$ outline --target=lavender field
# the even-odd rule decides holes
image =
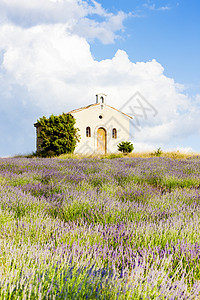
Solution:
[[[12,158],[0,159],[0,299],[145,299],[199,299],[200,295],[200,156],[178,160],[163,157],[141,158],[89,159],[72,159]]]

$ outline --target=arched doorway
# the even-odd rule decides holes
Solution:
[[[105,154],[106,152],[106,138],[107,136],[106,131],[103,127],[99,127],[101,128],[98,128],[97,133],[97,152],[100,154]]]

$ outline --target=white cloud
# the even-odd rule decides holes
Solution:
[[[143,7],[152,11],[164,11],[171,10],[171,7],[167,6],[168,5],[164,6],[157,7],[155,3],[150,3],[150,1],[147,1],[149,2],[143,4]]]
[[[161,6],[163,7],[159,7],[158,10],[164,11],[169,10],[171,10],[171,7],[167,6]]]
[[[36,0],[31,3],[33,11],[39,9],[39,3],[47,13],[47,8],[51,11],[50,5],[68,3],[71,10],[72,19],[85,23],[79,31],[76,21],[76,29],[73,33],[71,22],[64,22],[39,24],[32,26],[18,26],[13,22],[0,25],[0,97],[1,101],[0,116],[0,140],[2,155],[11,154],[5,151],[13,151],[12,154],[22,152],[29,152],[35,148],[35,136],[33,124],[42,115],[58,114],[82,106],[93,103],[95,99],[95,93],[102,92],[108,94],[108,103],[119,109],[135,92],[139,91],[147,102],[143,101],[143,105],[147,108],[155,108],[157,112],[155,116],[153,110],[146,110],[146,118],[140,107],[135,109],[139,102],[131,104],[136,114],[142,116],[137,119],[140,124],[136,124],[140,131],[132,126],[136,149],[144,150],[167,147],[173,141],[174,143],[193,134],[195,130],[199,135],[200,103],[200,95],[194,102],[184,92],[184,87],[174,82],[174,80],[165,76],[163,67],[156,60],[135,63],[131,62],[126,52],[119,49],[113,58],[98,62],[93,58],[89,44],[83,36],[87,34],[87,38],[93,38],[97,37],[105,43],[114,40],[115,36],[114,32],[122,27],[124,15],[120,13],[114,15],[107,13],[96,1],[92,7],[83,1],[50,1],[44,0],[40,2]],[[14,5],[11,1],[5,0],[0,2],[0,7],[6,6],[7,19],[14,12],[13,7],[21,7],[23,11],[31,11],[27,1],[17,0]],[[94,20],[89,23],[85,17],[92,10],[96,10],[98,14],[108,19],[98,27]],[[88,27],[88,32],[78,32]],[[73,5],[79,5],[76,10]],[[10,15],[7,13],[10,7]]]
[[[145,3],[144,5],[143,3],[143,7],[148,9],[151,10],[155,10],[156,8],[155,4],[153,4]]]
[[[97,39],[106,44],[113,43],[118,36],[118,32],[124,30],[123,22],[129,15],[121,11],[116,14],[107,12],[98,2],[92,1],[89,5],[89,2],[85,0],[35,0],[17,0],[13,1],[9,0],[0,0],[0,19],[8,23],[10,22],[16,25],[24,28],[28,28],[44,24],[65,24],[66,27],[71,34],[77,34],[89,39]]]
[[[99,39],[102,43],[106,44],[113,43],[118,36],[116,32],[121,30],[122,31],[124,27],[123,23],[127,16],[124,12],[120,11],[117,15],[112,15],[105,21],[100,23],[94,20],[92,20],[88,18],[84,18],[82,19],[72,28],[71,32],[74,32],[81,36],[85,36],[88,40],[92,40],[96,38]]]

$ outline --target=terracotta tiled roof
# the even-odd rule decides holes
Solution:
[[[95,103],[97,104],[93,104],[77,109],[73,110],[67,113],[67,114],[76,113],[89,108],[92,107],[100,105],[102,103]],[[119,112],[127,117],[131,119],[133,119],[132,117],[127,114],[126,114],[115,108],[107,104],[104,104],[105,106],[110,107],[110,108],[115,110]],[[34,127],[38,127],[38,123],[34,123]]]
[[[98,102],[97,104],[93,104],[83,107],[82,107],[78,109],[73,110],[67,113],[68,114],[75,113],[83,110],[89,108],[93,106],[96,106],[100,104]]]
[[[111,106],[106,104],[107,106],[123,114],[131,119],[134,119],[132,117],[125,113]]]
[[[102,103],[95,103],[97,104],[93,104],[77,109],[73,110],[67,113],[67,114],[76,113],[89,108],[91,107],[100,105]],[[115,110],[126,116],[131,119],[133,119],[132,117],[127,114],[126,114],[115,108],[107,104],[103,104],[106,106],[110,107],[110,108]]]

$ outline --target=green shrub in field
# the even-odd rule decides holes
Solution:
[[[123,142],[125,141],[122,142],[117,145],[118,147],[118,151],[119,151],[126,154],[127,153],[131,153],[134,149],[133,144],[130,142]]]
[[[163,152],[160,147],[150,155],[153,156],[160,157],[161,156]]]

